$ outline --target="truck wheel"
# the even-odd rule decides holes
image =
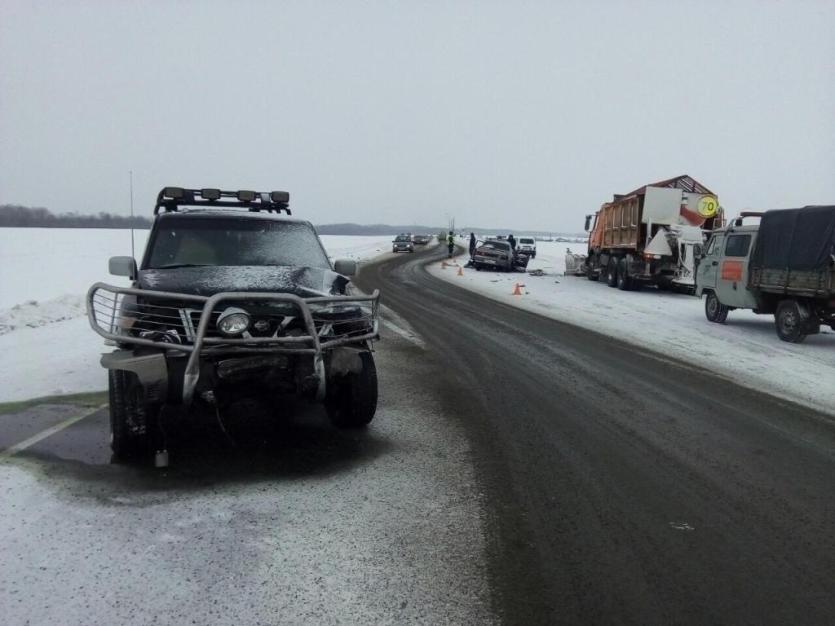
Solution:
[[[806,339],[807,333],[806,326],[808,322],[808,311],[795,300],[783,300],[778,305],[775,315],[775,326],[778,337],[784,341],[794,343],[801,343]]]
[[[725,324],[728,314],[729,308],[721,303],[715,293],[711,291],[707,295],[705,306],[705,313],[708,320],[715,323]]]
[[[606,282],[609,287],[616,287],[618,278],[618,272],[617,261],[615,258],[611,258],[608,263],[607,268]]]
[[[109,378],[109,404],[111,447],[114,456],[118,459],[132,458],[150,450],[150,423],[149,414],[153,409],[144,401],[144,391],[136,373],[122,370],[108,370]]]
[[[586,276],[589,281],[598,282],[600,277],[600,274],[596,272],[591,266],[588,266],[586,272]]]
[[[616,283],[619,290],[625,291],[631,289],[631,281],[627,274],[626,259],[622,259],[618,262],[617,269],[618,269]]]
[[[326,410],[332,423],[339,428],[360,428],[371,422],[376,411],[378,391],[376,367],[371,352],[364,352],[359,355],[362,361],[362,366],[359,372],[352,372],[342,376],[334,377],[328,384],[328,394],[325,404]]]

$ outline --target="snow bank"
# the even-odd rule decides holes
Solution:
[[[84,298],[82,294],[71,295],[69,294],[44,302],[33,300],[16,305],[9,309],[0,311],[0,336],[20,328],[34,328],[84,315],[85,311]]]
[[[693,297],[648,289],[638,292],[622,292],[580,277],[563,276],[565,251],[571,244],[538,242],[538,257],[530,262],[529,270],[542,269],[546,275],[537,278],[526,274],[507,274],[464,269],[464,276],[435,264],[429,268],[434,275],[500,301],[611,336],[718,373],[740,384],[768,392],[835,415],[835,332],[825,328],[820,335],[810,337],[800,346],[779,341],[774,330],[773,317],[745,311],[732,311],[726,325],[711,324],[704,317],[704,302]],[[522,282],[524,295],[512,297],[513,285]],[[582,246],[574,246],[573,251],[582,252]]]
[[[102,229],[32,229],[0,228],[0,403],[48,395],[99,390],[105,388],[105,377],[98,362],[103,346],[101,339],[90,330],[86,317],[84,297],[90,285],[98,281],[127,286],[128,280],[107,274],[107,259],[111,256],[130,254],[130,231]],[[361,261],[389,251],[390,237],[321,236],[330,258],[349,258]],[[148,231],[135,231],[137,257],[144,248]]]

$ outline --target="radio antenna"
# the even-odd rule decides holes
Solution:
[[[131,219],[130,223],[131,235],[131,255],[135,260],[134,226],[134,209],[133,188],[133,184],[132,169],[129,172],[130,198],[130,215]]]

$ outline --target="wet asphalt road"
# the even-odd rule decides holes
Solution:
[[[755,391],[744,389],[705,372],[594,333],[500,304],[429,276],[422,268],[428,258],[440,258],[439,249],[387,260],[365,267],[357,281],[364,289],[381,288],[384,302],[413,325],[439,363],[437,390],[448,418],[463,424],[472,445],[477,477],[486,503],[489,577],[497,610],[507,623],[730,624],[833,624],[835,617],[835,427],[832,418]]]

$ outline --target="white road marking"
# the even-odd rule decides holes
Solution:
[[[12,456],[63,430],[84,419],[94,414],[109,405],[103,404],[83,414],[69,418],[28,438],[23,441],[8,448],[0,452],[0,459],[7,458]]]
[[[405,339],[421,348],[425,348],[425,343],[416,335],[400,327],[394,323],[386,319],[382,319],[383,324],[385,327],[399,335]]]
[[[425,344],[416,331],[414,331],[409,323],[388,307],[381,305],[381,320],[384,326],[399,335],[405,339],[421,348],[425,348]]]

